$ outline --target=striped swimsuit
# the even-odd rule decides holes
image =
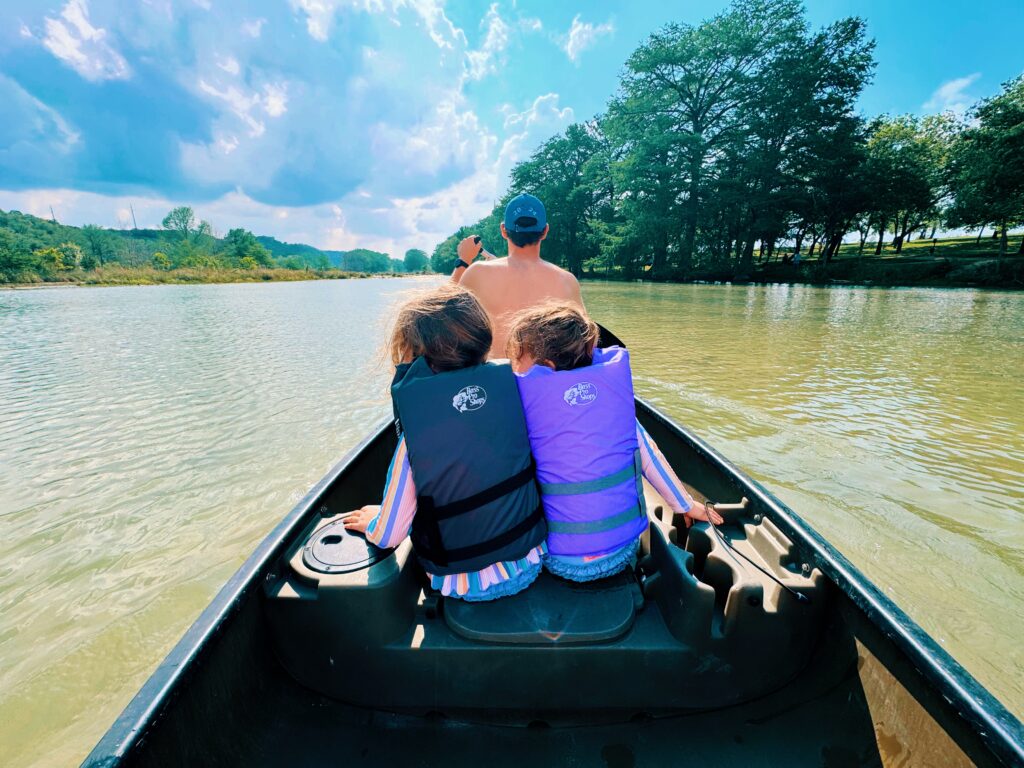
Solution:
[[[440,576],[429,574],[431,586],[446,596],[453,596],[472,601],[490,600],[517,593],[531,584],[540,573],[547,545],[542,543],[528,552],[525,557],[512,561],[500,561],[478,571]],[[396,546],[409,534],[416,511],[416,494],[404,435],[400,440],[388,471],[384,495],[380,511],[367,527],[366,539],[383,549]]]
[[[428,574],[432,587],[447,596],[454,596],[471,601],[488,600],[514,594],[528,587],[537,578],[543,564],[554,574],[578,581],[593,580],[621,571],[635,559],[638,542],[632,542],[614,551],[581,557],[548,555],[544,542],[532,549],[521,559],[495,563],[479,571],[441,576]],[[416,511],[416,494],[404,436],[399,442],[390,466],[380,512],[367,527],[366,536],[371,543],[383,548],[395,547],[409,534]],[[654,442],[637,422],[637,436],[640,449],[643,475],[666,501],[675,513],[685,513],[694,502]]]

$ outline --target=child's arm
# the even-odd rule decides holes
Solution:
[[[693,499],[675,473],[653,440],[637,421],[637,437],[640,450],[643,475],[666,501],[674,512],[685,515],[689,520],[707,520],[709,513],[714,524],[720,524],[724,521],[718,513],[707,509],[704,504]]]
[[[365,506],[350,513],[343,521],[346,529],[364,532],[368,541],[382,548],[391,548],[397,546],[409,533],[416,510],[416,494],[404,436],[399,442],[388,471],[382,504]]]

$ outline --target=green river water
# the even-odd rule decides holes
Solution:
[[[0,765],[76,765],[173,644],[262,537],[315,482],[389,411],[380,337],[395,306],[408,292],[436,280],[363,280],[269,284],[0,291]],[[843,552],[1019,716],[1024,705],[1024,294],[962,290],[587,284],[583,292],[591,313],[631,346],[637,392],[697,432],[783,499]]]

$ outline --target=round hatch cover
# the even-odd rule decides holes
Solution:
[[[303,562],[311,569],[324,573],[346,573],[369,567],[384,557],[386,552],[367,542],[362,535],[352,533],[345,529],[342,520],[337,520],[326,525],[315,531],[303,550]]]

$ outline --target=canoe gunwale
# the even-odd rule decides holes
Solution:
[[[671,420],[647,402],[637,397],[638,412],[653,419],[722,472],[745,495],[760,506],[814,567],[818,568],[911,663],[928,684],[936,688],[994,756],[1007,765],[1024,764],[1024,728],[1014,716],[901,609],[796,513],[699,437]],[[262,583],[263,574],[310,518],[322,496],[347,472],[361,454],[393,427],[387,418],[327,473],[265,537],[193,623],[119,715],[83,762],[83,766],[117,766],[156,724],[201,658],[251,593]]]
[[[843,555],[798,515],[757,481],[739,469],[709,444],[671,420],[642,398],[636,397],[639,407],[700,454],[711,460],[753,500],[766,508],[773,523],[801,550],[813,567],[819,568],[856,607],[897,647],[922,675],[953,707],[996,757],[1007,765],[1024,765],[1024,725],[926,632]]]

